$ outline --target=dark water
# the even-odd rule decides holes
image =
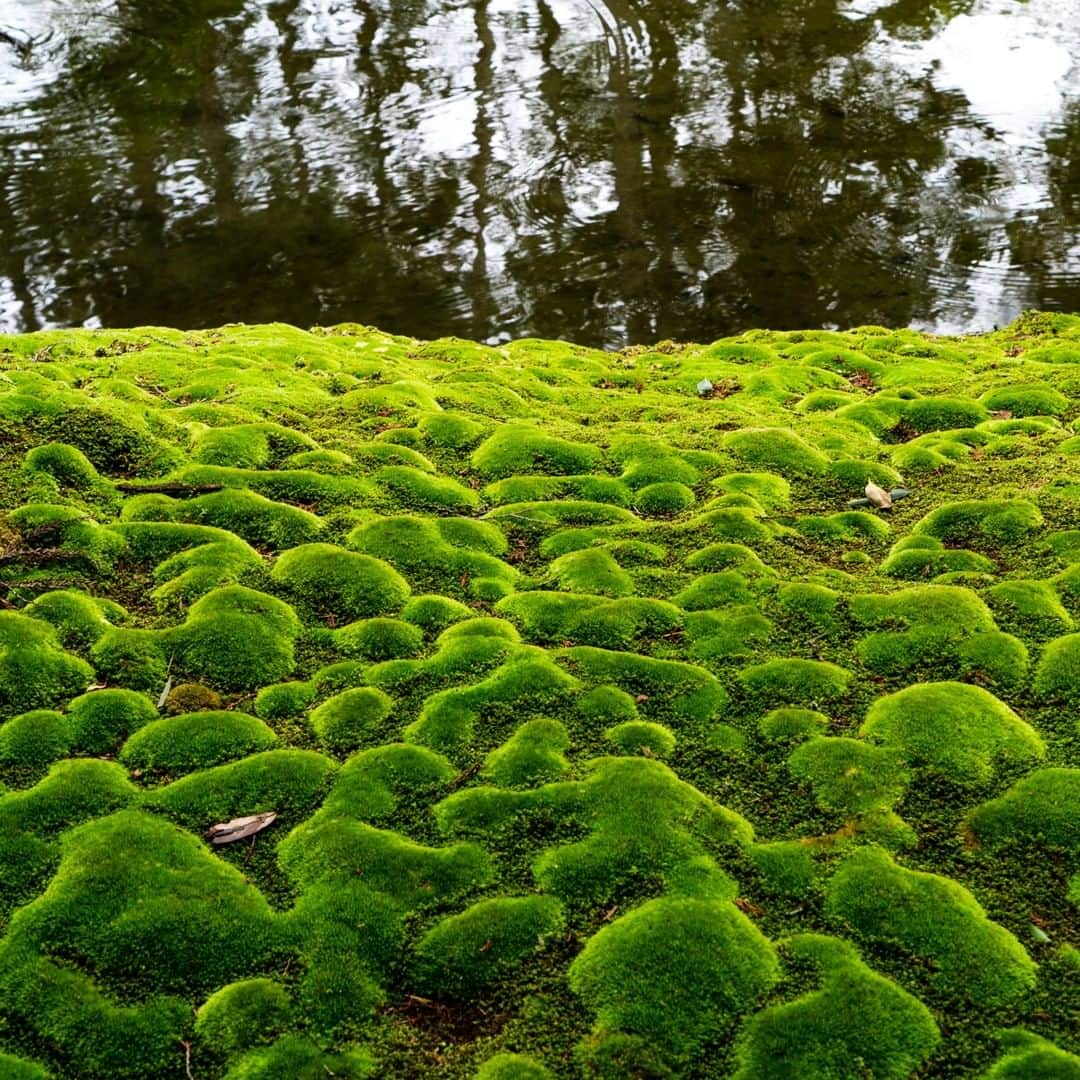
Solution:
[[[707,340],[754,325],[780,328],[881,323],[952,331],[988,328],[1029,307],[1080,310],[1080,17],[1074,0],[529,0],[0,0],[0,329],[157,323],[196,327],[229,321],[364,322],[427,338],[452,333],[486,340],[533,334],[611,345],[666,338]]]

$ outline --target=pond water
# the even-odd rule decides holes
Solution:
[[[493,341],[534,334],[608,346],[665,339],[707,340],[754,326],[793,328],[875,323],[953,332],[991,328],[1028,307],[1080,310],[1080,25],[1073,0],[197,0],[0,0],[0,329],[152,323],[196,327],[231,321],[362,322],[426,338],[452,334]]]

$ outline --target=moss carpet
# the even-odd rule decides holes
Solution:
[[[703,347],[670,343],[607,354],[559,342],[420,342],[353,325],[304,332],[285,326],[51,332],[0,339],[0,1077],[268,1080],[359,1078],[733,1077],[737,1079],[1080,1078],[1080,317],[1031,313],[991,336],[948,339],[866,326],[849,332],[751,333]],[[211,825],[272,810],[277,819],[249,840],[213,846]],[[911,492],[887,511],[855,504],[867,482]]]

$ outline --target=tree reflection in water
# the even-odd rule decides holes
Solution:
[[[226,321],[365,322],[425,337],[453,334],[486,339],[538,333],[609,346],[665,338],[708,340],[742,328],[882,324],[979,330],[1028,306],[1080,309],[1080,36],[1065,0],[988,5],[972,0],[458,0],[0,0],[0,150],[0,327],[10,329],[83,323],[209,325]],[[999,76],[1045,91],[1002,113],[965,82],[965,56],[988,42],[984,68],[1003,24],[1018,44],[1001,62],[1020,66]]]

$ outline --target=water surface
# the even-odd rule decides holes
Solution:
[[[194,327],[232,321],[361,322],[423,337],[453,334],[493,341],[534,334],[610,346],[668,338],[706,340],[753,326],[784,328],[876,323],[954,332],[990,328],[1028,307],[1080,310],[1080,23],[1069,0],[390,0],[0,0],[0,329],[157,323]]]

